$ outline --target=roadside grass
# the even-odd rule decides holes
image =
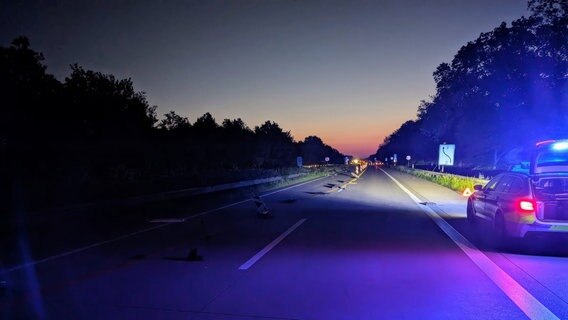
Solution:
[[[435,183],[456,191],[463,193],[467,189],[473,192],[474,185],[484,185],[489,181],[485,180],[471,177],[460,176],[451,174],[446,174],[435,172],[431,172],[423,170],[411,169],[406,167],[398,166],[395,169]]]

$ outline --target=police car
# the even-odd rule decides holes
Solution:
[[[467,219],[472,224],[476,224],[482,221],[488,221],[496,241],[504,241],[510,238],[518,238],[537,233],[568,233],[568,140],[550,140],[537,143],[535,150],[530,163],[530,169],[528,173],[516,172],[508,172],[497,175],[484,186],[476,185],[474,193],[469,197],[467,205]]]

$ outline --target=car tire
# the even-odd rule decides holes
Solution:
[[[473,225],[476,224],[477,220],[475,212],[475,210],[471,201],[472,200],[468,200],[466,214],[468,222]]]
[[[507,249],[510,243],[510,238],[506,230],[505,222],[503,214],[499,210],[495,215],[493,223],[493,244],[495,248],[500,250]]]

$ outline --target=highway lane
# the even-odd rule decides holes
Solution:
[[[51,235],[45,241],[55,240],[57,245],[63,244],[60,251],[54,250],[52,243],[44,244],[50,250],[42,250],[42,237],[24,238],[16,248],[10,247],[7,250],[17,250],[28,254],[26,260],[40,263],[2,275],[2,280],[7,281],[7,288],[0,288],[0,305],[1,315],[31,316],[51,312],[43,310],[43,300],[84,282],[92,280],[97,281],[99,277],[144,260],[173,261],[178,258],[186,257],[190,249],[195,248],[200,249],[199,254],[221,239],[223,234],[231,230],[248,233],[247,228],[251,228],[252,241],[264,241],[270,239],[278,230],[278,224],[269,224],[257,218],[256,209],[250,200],[249,189],[235,194],[224,193],[197,198],[193,197],[186,200],[176,200],[159,207],[155,206],[134,208],[134,212],[126,212],[125,217],[112,217],[112,212],[103,214],[101,221],[96,221],[89,227],[94,222],[90,218],[85,222],[75,220],[68,224],[59,221],[54,224],[47,224],[45,232]],[[298,192],[301,196],[328,192],[331,184],[340,185],[343,180],[349,180],[350,176],[341,175],[265,193],[267,198],[282,192]],[[145,217],[194,217],[182,224],[173,224],[162,227],[144,222]],[[49,251],[53,255],[36,255],[38,251]],[[67,311],[74,311],[73,305],[66,304]],[[92,296],[87,292],[84,301],[90,301]],[[239,240],[249,241],[246,234]],[[21,242],[31,247],[22,249]],[[288,197],[282,204],[287,207]],[[76,301],[76,297],[69,297],[70,300]],[[13,253],[4,251],[8,256]],[[144,232],[147,228],[156,228]],[[88,242],[89,238],[97,242]],[[137,208],[145,211],[136,212]]]
[[[3,296],[1,314],[7,317],[24,316],[30,317],[100,319],[251,319],[255,318],[280,319],[452,319],[521,319],[527,316],[421,209],[401,188],[383,173],[371,167],[357,182],[340,192],[328,185],[349,181],[347,176],[336,176],[263,197],[275,216],[271,219],[258,219],[250,202],[241,203],[187,223],[172,225],[45,263],[12,275],[10,281],[20,287]],[[451,191],[405,175],[388,171],[423,198],[427,196],[448,214],[448,221],[467,237],[471,236],[459,209],[461,198]],[[557,315],[562,315],[561,297],[547,301],[553,294],[520,276],[518,271],[493,256],[502,254],[488,251],[487,255],[538,299]],[[282,239],[247,269],[238,269],[282,235]],[[191,248],[196,248],[204,261],[190,262],[182,260]],[[563,262],[551,263],[550,268],[564,270],[563,257],[555,257]],[[515,264],[522,265],[527,256],[521,255]],[[530,256],[545,259],[554,257]]]
[[[259,192],[269,186],[263,185],[194,196],[190,196],[171,200],[137,204],[105,206],[96,206],[42,212],[26,213],[24,204],[17,218],[13,219],[11,225],[0,228],[0,267],[8,269],[27,262],[27,256],[32,256],[36,260],[104,241],[142,230],[149,227],[146,219],[165,218],[176,218],[185,217],[250,198],[252,192]]]
[[[251,315],[296,319],[473,319],[522,319],[524,315],[436,226],[400,189],[381,174],[370,171],[351,188],[343,192],[321,200],[317,208],[306,213],[306,223],[281,246],[251,269],[236,283],[229,288],[205,309],[214,315],[197,314],[193,319],[213,319],[220,314]]]
[[[488,240],[489,232],[488,226],[482,226],[478,228],[471,228],[466,219],[466,198],[453,191],[430,182],[392,170],[387,171],[398,179],[417,196],[442,215],[451,225],[468,239],[488,257],[511,276],[561,319],[568,319],[568,287],[564,279],[568,279],[568,239],[563,236],[532,237],[518,240],[504,249],[495,249]]]

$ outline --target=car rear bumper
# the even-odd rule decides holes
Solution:
[[[513,237],[524,237],[530,233],[568,233],[568,223],[544,223],[537,221],[531,224],[512,223],[507,226],[508,230],[508,234]]]

